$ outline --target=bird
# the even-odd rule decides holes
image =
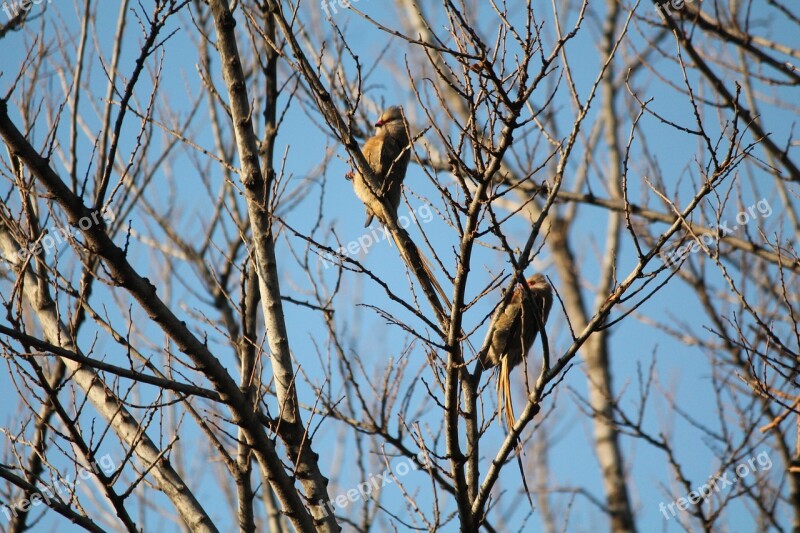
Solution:
[[[523,361],[540,331],[546,323],[553,303],[553,289],[544,275],[538,273],[526,278],[527,289],[521,283],[516,285],[511,299],[504,309],[498,308],[490,323],[488,349],[480,361],[486,369],[498,367],[497,387],[498,399],[498,410],[504,410],[508,429],[512,428],[515,420],[510,389],[510,371]]]
[[[380,116],[375,125],[375,135],[365,142],[362,151],[376,178],[378,190],[373,191],[374,195],[387,200],[395,220],[401,198],[402,186],[407,170],[410,158],[410,141],[408,135],[408,125],[401,106],[389,106]],[[352,179],[355,192],[366,208],[366,217],[365,228],[371,224],[376,212],[380,212],[370,192],[371,188],[366,178],[357,171],[349,174]]]
[[[373,186],[357,169],[347,173],[347,179],[352,180],[355,193],[364,204],[366,209],[366,221],[364,227],[369,227],[376,215],[386,227],[395,226],[390,234],[397,247],[401,249],[399,238],[410,255],[402,256],[408,265],[420,264],[433,288],[449,309],[450,305],[447,295],[434,276],[431,263],[410,239],[404,229],[397,227],[397,213],[401,198],[403,184],[410,159],[411,142],[408,133],[408,124],[402,107],[394,105],[384,110],[375,124],[375,135],[366,140],[362,152],[376,180]],[[380,200],[386,200],[390,209],[389,215],[395,224],[381,218]],[[445,316],[443,306],[438,302],[437,309],[441,316]]]

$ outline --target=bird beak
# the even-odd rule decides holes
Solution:
[[[386,123],[384,121],[378,120],[375,124],[374,126],[377,128],[382,126]]]

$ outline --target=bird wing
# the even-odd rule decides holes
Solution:
[[[407,145],[400,142],[395,138],[391,136],[386,136],[381,152],[381,167],[385,174],[382,190],[384,192],[389,191],[390,197],[396,197],[399,201],[399,196],[405,176],[410,158],[410,151],[406,149]]]
[[[519,293],[516,291],[511,300],[502,313],[498,314],[494,320],[495,327],[490,348],[492,352],[490,356],[491,362],[496,365],[499,362],[500,358],[508,355],[509,351],[514,349],[514,344],[518,341],[522,324],[520,309]]]
[[[497,325],[491,346],[496,357],[506,356],[512,367],[518,365],[527,354],[538,332],[538,327],[536,317],[537,311],[533,302],[525,296],[522,289],[518,287],[512,300],[498,319]]]
[[[379,182],[379,184],[382,183],[386,167],[384,167],[383,162],[385,158],[384,154],[385,146],[386,144],[382,138],[375,136],[368,139],[365,143],[362,151],[368,163]]]
[[[522,323],[520,310],[518,306],[511,304],[507,305],[499,319],[498,325],[495,331],[494,341],[494,345],[500,354],[506,354],[510,347],[510,342],[519,335]]]

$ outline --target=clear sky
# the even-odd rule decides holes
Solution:
[[[610,343],[615,388],[622,408],[635,415],[639,397],[638,372],[646,373],[654,360],[658,385],[701,425],[719,430],[720,422],[707,356],[697,346],[686,346],[647,322],[665,322],[676,329],[689,328],[704,340],[714,339],[691,291],[677,281],[651,298],[634,315],[613,328]],[[284,214],[289,225],[301,232],[312,231],[321,202],[324,228],[333,228],[342,244],[364,239],[363,208],[344,176],[349,169],[344,149],[308,119],[309,114],[321,123],[318,114],[294,104],[282,124],[276,153],[285,158],[289,190],[303,191],[303,199]],[[337,326],[364,360],[375,364],[367,370],[378,378],[389,360],[409,360],[408,386],[418,400],[426,393],[413,372],[426,363],[422,346],[361,303],[378,305],[415,325],[412,317],[398,305],[388,302],[381,289],[357,274],[345,272],[342,282],[348,297],[337,308]],[[604,494],[593,446],[591,420],[582,412],[588,380],[578,359],[554,395],[548,396],[542,412],[551,412],[544,427],[553,443],[548,454],[551,482],[562,487],[581,488],[600,500]],[[622,439],[639,530],[680,531],[675,519],[666,519],[658,504],[669,504],[686,493],[676,485],[664,453],[642,442],[628,438]],[[33,39],[73,55],[80,30],[72,3],[48,2],[47,10],[28,22],[23,31],[2,39],[0,94],[6,94]],[[172,21],[174,33],[163,49],[163,77],[158,101],[184,117],[200,89],[195,42],[198,38],[187,12]],[[686,476],[698,487],[719,472],[712,446],[699,429],[679,417],[660,394],[655,394],[645,409],[645,428],[654,433],[669,431]],[[174,188],[148,196],[155,205],[174,205],[175,229],[200,238],[212,199],[201,185],[189,161],[202,155],[188,150],[181,152],[173,169]],[[647,116],[639,126],[653,148],[664,179],[686,200],[694,186],[689,177],[698,142]],[[398,212],[403,215],[413,212],[447,266],[453,267],[452,247],[457,237],[439,217],[427,217],[441,202],[422,170],[412,163],[405,184],[420,196],[409,196]],[[323,423],[314,439],[325,472],[341,472],[331,491],[333,499],[363,481],[352,463],[352,440],[336,424]],[[409,50],[361,18],[342,10],[332,16],[363,65],[372,66],[380,55],[396,59]],[[586,286],[586,302],[595,301],[591,286],[596,281],[605,235],[606,211],[583,206],[573,238]],[[326,340],[320,317],[305,308],[286,305],[291,350],[312,380],[322,379],[316,353]],[[222,495],[201,448],[193,455],[184,436],[184,452],[178,455],[190,484],[203,487],[195,495],[218,516],[220,531],[236,527],[226,506],[230,495]],[[681,83],[681,73],[668,61],[656,61],[661,79],[636,86],[660,114],[681,124],[692,124],[692,108],[667,82]],[[377,65],[365,81],[370,100],[404,104],[413,123],[425,125],[424,115],[411,97],[411,87],[394,68]],[[598,22],[590,18],[567,50],[578,91],[585,96],[598,71]],[[757,209],[739,231],[755,231],[755,226],[778,230],[782,223],[782,213],[765,207],[779,204],[770,180],[758,175],[751,181],[741,180],[742,197]],[[569,513],[568,532],[605,528],[607,518],[584,497],[565,493],[552,496],[553,509],[562,515]],[[389,242],[380,241],[358,257],[404,296],[409,295],[406,274]],[[291,232],[282,232],[278,257],[283,292],[304,300],[307,280],[291,257],[289,245],[300,246]],[[504,256],[482,247],[476,253],[466,299],[474,297],[490,277],[503,267]],[[98,11],[97,39],[106,56],[110,53],[117,14],[117,3],[103,2]],[[209,307],[188,284],[171,286],[169,300],[187,316]],[[392,3],[362,0],[356,6],[387,26],[403,29]],[[562,309],[556,305],[549,324],[551,351],[558,353],[570,345]],[[785,143],[796,117],[767,107],[764,120],[772,126],[779,146]],[[131,240],[131,256],[145,275],[158,258],[144,239]],[[647,161],[631,160],[630,195],[637,203],[644,197]],[[757,449],[751,467],[780,477],[779,460],[767,445]],[[739,501],[733,501],[725,512],[724,522],[734,530],[749,531],[748,514]],[[122,71],[130,72],[142,37],[138,27],[131,25],[123,51]],[[209,151],[214,149],[202,110],[185,134]],[[222,363],[234,369],[233,354],[218,331],[207,330],[210,345],[219,352]],[[88,54],[95,97],[105,94],[103,70],[93,49]],[[512,245],[523,247],[530,224],[522,215],[508,226]],[[385,487],[384,506],[401,516],[407,513],[397,486]],[[657,29],[639,23],[630,28],[630,40],[641,51]],[[465,330],[478,325],[498,294],[486,298],[466,316]],[[561,90],[552,105],[564,111],[563,134],[574,116],[566,91]],[[124,364],[126,357],[114,344],[102,338],[95,351]],[[424,496],[429,489],[425,477],[412,471],[401,478]],[[621,279],[635,262],[632,246],[626,241],[619,260]],[[159,230],[145,226],[135,211],[129,221],[136,234],[158,238]],[[68,532],[73,528],[52,512],[38,527]],[[308,179],[328,149],[336,153],[323,178]],[[63,95],[64,81],[53,74],[39,96]],[[98,131],[99,121],[92,110],[103,102],[84,99],[88,130]],[[546,248],[535,264],[559,285]],[[597,195],[605,197],[604,176],[592,169],[588,181]],[[15,416],[16,403],[0,404],[0,420],[5,427]],[[91,143],[84,139],[79,157],[80,175],[90,163]],[[505,469],[501,482],[516,487],[520,476],[514,464]],[[731,202],[723,220],[733,221],[743,207]],[[137,94],[140,106],[148,96],[149,78],[143,80]],[[211,163],[211,182],[218,186],[223,177],[218,166]],[[491,36],[493,17],[479,18],[482,31]],[[436,409],[419,415],[419,422],[432,422],[441,412]],[[7,372],[0,372],[0,391],[13,387]],[[764,27],[779,35],[782,21],[770,19]],[[518,524],[528,509],[520,499],[514,517]],[[489,446],[498,443],[502,433],[494,426],[490,431]],[[536,515],[527,522],[525,531],[540,531]],[[310,4],[299,16],[307,21],[318,7]],[[190,267],[176,263],[188,280],[196,280]],[[155,347],[165,341],[156,329],[150,329]],[[594,122],[599,101],[587,120],[586,135]],[[597,153],[597,170],[606,168],[605,154]],[[486,324],[475,333],[473,344],[480,345]],[[92,343],[94,330],[83,331],[81,341]],[[47,125],[35,127],[39,147]],[[708,283],[723,286],[713,268]],[[547,92],[535,93],[533,101],[543,103]],[[66,143],[68,128],[61,127],[58,138]],[[115,317],[116,304],[108,298],[109,313]],[[179,531],[178,527],[157,525],[160,531]],[[122,154],[132,146],[132,136],[123,143]],[[326,279],[334,280],[336,269],[325,270]],[[134,304],[131,315],[147,319]],[[303,402],[314,401],[306,387]],[[383,473],[377,461],[371,476]],[[155,529],[154,515],[145,522]],[[530,359],[539,362],[537,348]],[[65,23],[70,34],[59,33]]]

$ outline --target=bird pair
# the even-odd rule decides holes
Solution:
[[[527,288],[518,283],[508,304],[503,308],[498,308],[489,326],[488,350],[481,359],[484,368],[498,367],[497,389],[498,395],[498,409],[504,411],[509,430],[513,426],[514,418],[510,387],[510,371],[526,357],[538,333],[546,322],[553,302],[552,287],[541,273],[527,278]],[[382,212],[376,203],[385,198],[391,210],[390,214],[396,220],[404,180],[410,158],[410,142],[407,123],[402,108],[393,105],[385,110],[375,124],[376,134],[365,142],[362,152],[378,182],[374,185],[379,189],[374,191],[367,179],[358,172],[351,173],[347,176],[352,179],[355,193],[365,205],[367,216],[365,227],[369,226],[375,214]]]

